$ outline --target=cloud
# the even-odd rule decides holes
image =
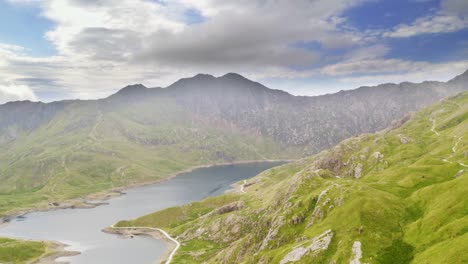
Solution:
[[[348,9],[373,0],[242,0],[235,1],[213,0],[121,0],[117,6],[112,0],[8,0],[12,3],[37,5],[42,11],[41,15],[52,22],[53,26],[43,35],[55,48],[57,55],[45,57],[31,57],[23,47],[0,43],[0,80],[30,87],[42,100],[54,100],[62,98],[80,98],[87,99],[104,97],[130,83],[143,83],[148,86],[166,86],[180,78],[190,76],[200,72],[220,75],[229,72],[238,72],[258,81],[276,79],[303,81],[322,76],[339,79],[383,75],[398,74],[405,70],[411,73],[419,69],[427,69],[432,63],[386,58],[390,47],[379,44],[384,33],[386,37],[400,37],[433,32],[444,32],[465,27],[462,15],[454,10],[462,8],[464,1],[444,0],[439,11],[418,19],[412,23],[398,26],[386,33],[369,30],[362,32],[347,24],[345,13]],[[290,92],[299,87],[302,92],[309,86],[291,82]],[[324,91],[319,84],[312,87],[312,91]],[[316,44],[319,48],[307,48],[309,43]],[[280,88],[288,88],[287,82],[283,82]],[[192,24],[194,13],[198,22]],[[345,84],[333,82],[341,88]],[[351,81],[348,88],[354,88]]]
[[[468,1],[464,0],[442,0],[440,9],[435,13],[418,18],[410,24],[400,24],[396,26],[390,31],[383,34],[384,37],[398,38],[402,38],[425,34],[442,33],[446,33],[459,31],[468,28]]]
[[[464,0],[443,0],[441,4],[442,11],[445,13],[451,14],[462,15],[468,15],[468,1]]]
[[[442,81],[446,81],[452,79],[456,75],[465,72],[468,67],[468,60],[462,60],[446,63],[418,63],[414,64],[395,61],[393,62],[388,62],[385,64],[393,66],[393,71],[375,71],[374,74],[369,74],[354,76],[346,76],[336,79],[340,82],[357,86],[366,85],[370,86],[385,83],[397,83],[409,81],[410,82],[419,82],[435,80]]]
[[[318,61],[318,55],[311,51],[295,48],[291,45],[300,41],[317,41],[327,47],[350,46],[358,44],[361,39],[353,33],[343,32],[337,28],[338,19],[333,19],[347,8],[362,2],[362,0],[330,1],[319,0],[277,1],[270,0],[238,1],[233,2],[214,0],[197,1],[183,0],[166,2],[134,1],[121,1],[117,6],[111,1],[49,0],[44,3],[44,16],[57,23],[56,27],[45,35],[53,43],[61,54],[70,56],[102,61],[121,61],[130,60],[135,64],[150,63],[157,66],[164,65],[178,68],[182,65],[186,67],[208,67],[257,66],[286,66],[312,64]],[[194,9],[204,17],[203,22],[191,25],[185,23],[187,11]]]
[[[0,50],[0,79],[8,81],[22,80],[39,94],[60,94],[67,97],[92,98],[103,97],[132,82],[144,83],[149,86],[165,86],[178,79],[201,72],[217,74],[234,71],[252,76],[265,76],[278,73],[293,74],[293,67],[312,67],[322,59],[317,52],[297,47],[295,43],[314,41],[329,49],[359,46],[363,43],[363,34],[339,28],[345,21],[339,17],[347,8],[361,4],[365,0],[298,0],[293,2],[285,0],[242,0],[238,1],[200,0],[151,1],[143,0],[121,0],[118,5],[109,0],[92,1],[86,0],[46,0],[40,1],[13,0],[9,2],[35,4],[42,9],[41,15],[53,22],[53,26],[45,35],[57,52],[56,56],[44,57],[30,57],[22,47],[1,44]],[[188,23],[187,11],[196,12],[200,17],[199,22],[194,24]],[[31,83],[23,80],[55,80],[52,82],[43,81]]]
[[[11,101],[26,100],[36,101],[38,100],[35,94],[32,89],[25,85],[19,85],[11,83],[7,83],[9,84],[0,84],[0,104]]]
[[[468,27],[468,20],[462,17],[455,16],[451,15],[445,15],[439,14],[435,15],[423,17],[416,20],[411,24],[403,24],[399,25],[393,29],[393,31],[384,33],[384,37],[400,38],[409,37],[423,34],[438,33],[444,33],[455,32],[464,29]]]

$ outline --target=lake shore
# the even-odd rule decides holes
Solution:
[[[136,228],[138,227],[132,228],[133,227],[125,228],[115,228],[111,226],[103,229],[102,231],[109,234],[118,235],[131,240],[135,236],[146,235],[163,242],[166,245],[167,249],[161,257],[158,263],[166,263],[167,259],[177,246],[174,242],[160,232],[161,231],[154,230],[154,228]]]
[[[33,264],[40,264],[61,263],[68,263],[66,262],[58,262],[55,260],[61,257],[66,257],[78,255],[81,253],[77,251],[70,251],[66,250],[67,245],[59,242],[51,241],[41,241],[48,244],[48,252],[47,252],[42,256],[36,260],[31,262]]]
[[[46,205],[39,205],[36,207],[15,211],[12,212],[0,217],[0,227],[5,224],[6,224],[14,218],[23,216],[35,212],[45,212],[54,210],[69,209],[88,209],[107,204],[106,200],[119,196],[124,195],[126,190],[155,184],[167,181],[182,174],[191,172],[198,169],[205,168],[209,168],[219,166],[223,166],[267,162],[291,162],[296,160],[276,160],[271,159],[267,160],[249,160],[229,162],[217,163],[206,165],[193,166],[187,169],[173,173],[166,177],[161,179],[129,184],[124,186],[117,187],[101,192],[90,194],[84,197],[60,201],[50,202]]]
[[[219,163],[207,165],[194,166],[190,168],[174,173],[163,179],[153,181],[137,183],[111,189],[101,193],[97,193],[89,195],[84,198],[78,198],[60,202],[49,203],[49,206],[33,208],[16,212],[0,218],[0,226],[8,224],[14,217],[20,217],[32,212],[58,210],[63,209],[79,209],[94,208],[100,205],[109,204],[105,201],[117,196],[124,195],[126,190],[139,187],[160,183],[171,179],[182,174],[191,172],[197,169],[204,168],[233,165],[254,163],[275,162],[290,162],[294,160],[246,160],[248,161],[243,161]],[[32,262],[35,263],[53,263],[54,259],[65,256],[69,256],[79,254],[79,252],[70,252],[65,249],[66,245],[55,245],[53,246],[54,252],[38,260],[39,261],[46,261],[44,262]],[[167,258],[172,251],[174,246],[174,242],[169,240],[159,232],[152,230],[147,230],[150,232],[136,232],[141,235],[145,234],[164,242],[168,248],[164,256]]]

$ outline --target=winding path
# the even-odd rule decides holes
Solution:
[[[460,136],[462,137],[458,137],[456,142],[455,143],[452,147],[452,154],[447,158],[443,158],[442,161],[447,163],[451,163],[453,162],[448,159],[450,159],[456,154],[457,148],[460,142],[464,136]],[[437,135],[438,136],[440,136],[439,132],[435,131],[436,123],[435,119],[431,118],[429,119],[433,122],[432,123],[431,131]],[[468,165],[465,164],[461,162],[455,162],[459,165],[463,167],[468,168]]]
[[[176,246],[172,251],[168,257],[165,263],[166,264],[170,264],[175,254],[179,248],[180,247],[180,243],[174,238],[170,236],[167,232],[159,228],[141,227],[116,227],[112,225],[111,228],[114,229],[134,229],[132,230],[138,229],[153,230],[157,231],[161,233],[168,239],[174,243],[175,243]]]
[[[431,118],[429,119],[433,122],[432,123],[431,131],[437,135],[438,136],[440,136],[439,131],[438,133],[435,129],[436,125],[436,123],[435,119]]]
[[[458,145],[463,137],[463,136],[459,137],[458,137],[457,141],[453,147],[452,148],[452,152],[455,153],[456,153],[456,148],[457,150]]]

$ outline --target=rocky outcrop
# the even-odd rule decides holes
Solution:
[[[454,178],[458,178],[459,177],[465,173],[465,170],[463,169],[459,171],[454,175]]]
[[[242,201],[237,201],[239,202],[234,202],[223,206],[215,210],[215,213],[218,214],[223,214],[239,210],[243,209],[245,207],[245,203]]]
[[[401,144],[407,144],[411,142],[411,139],[401,134],[397,135],[399,136],[399,140]]]
[[[334,233],[329,229],[317,237],[313,238],[308,246],[303,246],[297,247],[286,255],[281,261],[280,264],[284,264],[292,262],[297,262],[302,258],[307,255],[314,255],[319,253],[328,249],[328,247],[332,240]]]
[[[352,257],[349,263],[352,264],[361,264],[361,262],[360,260],[362,257],[361,243],[360,241],[356,241],[353,243],[352,250]]]
[[[273,239],[275,238],[279,231],[280,227],[284,225],[284,217],[282,216],[278,216],[274,221],[271,226],[267,234],[263,240],[259,250],[260,251],[264,249],[268,246],[268,242]]]
[[[354,177],[358,179],[359,178],[362,176],[363,166],[361,163],[357,163],[359,164],[354,168]]]

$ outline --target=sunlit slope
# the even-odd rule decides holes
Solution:
[[[50,253],[49,245],[43,242],[31,241],[22,241],[4,238],[0,238],[0,263],[13,263],[17,264],[30,263]]]
[[[279,159],[294,156],[293,151],[285,150],[266,137],[260,137],[214,125],[209,122],[192,122],[186,112],[182,111],[177,105],[156,98],[143,103],[110,108],[102,101],[71,102],[49,122],[39,127],[32,133],[18,133],[16,139],[3,145],[0,154],[0,214],[10,211],[64,199],[76,197],[120,186],[160,179],[193,166],[245,160]]]
[[[129,85],[106,99],[83,101],[63,101],[50,103],[28,102],[12,102],[0,106],[0,216],[25,208],[35,208],[39,205],[56,204],[64,199],[73,198],[108,190],[115,187],[158,180],[194,166],[246,160],[295,159],[316,153],[354,135],[381,130],[410,111],[414,111],[448,96],[467,89],[468,71],[448,82],[435,82],[387,84],[314,97],[294,96],[283,91],[271,89],[233,73],[218,77],[200,74],[193,77],[180,80],[166,88],[147,88],[142,85]]]
[[[229,194],[180,207],[172,208],[129,221],[120,221],[119,226],[147,226],[163,228],[179,240],[182,245],[175,258],[174,263],[348,263],[413,263],[468,263],[468,233],[468,94],[464,93],[439,103],[393,124],[393,128],[374,134],[366,134],[346,140],[335,147],[310,158],[271,169],[248,181],[244,188],[246,193]]]

